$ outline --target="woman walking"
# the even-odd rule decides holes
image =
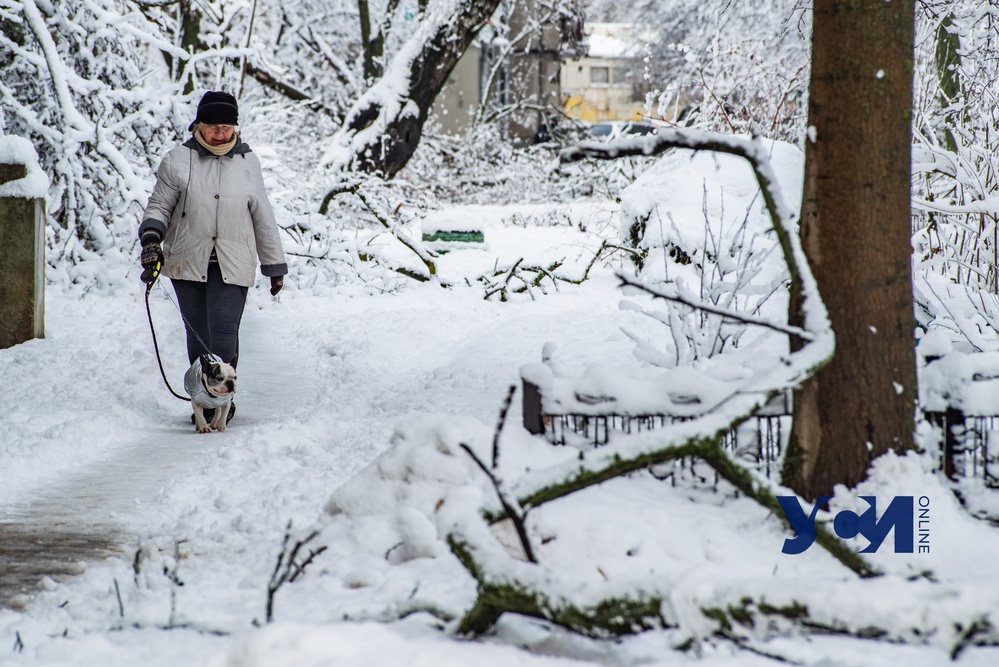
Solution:
[[[156,181],[138,231],[142,246],[141,263],[144,269],[162,263],[161,274],[171,279],[186,327],[189,364],[204,354],[214,354],[235,368],[239,351],[239,328],[249,286],[253,286],[258,263],[262,274],[270,279],[272,296],[282,290],[287,264],[275,218],[265,189],[260,163],[238,132],[238,104],[232,95],[219,91],[207,91],[199,102],[196,118],[189,127],[192,137],[166,154],[156,172]],[[227,420],[232,418],[236,409],[232,405]]]

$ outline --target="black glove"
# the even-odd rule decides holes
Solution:
[[[151,240],[143,243],[140,259],[141,266],[145,269],[151,269],[155,267],[157,263],[161,263],[163,256],[161,244],[158,240]]]
[[[156,231],[150,230],[143,234],[140,240],[142,247],[140,258],[140,263],[143,268],[143,271],[140,277],[143,283],[151,286],[158,276],[157,266],[162,264],[163,258],[161,243],[161,236]]]
[[[283,287],[283,276],[271,277],[271,287],[270,292],[272,296],[276,296],[280,292]]]
[[[160,244],[160,235],[153,231],[149,231],[142,235],[142,253],[139,257],[139,263],[142,264],[142,275],[138,278],[151,287],[160,274],[158,267],[163,264],[163,248]]]

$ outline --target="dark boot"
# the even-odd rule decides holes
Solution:
[[[204,412],[206,422],[210,424],[215,416],[217,409],[205,409]],[[230,403],[229,409],[226,420],[227,425],[235,416],[235,403]],[[191,419],[191,423],[195,425],[195,416],[192,412]]]
[[[216,411],[215,409],[204,408],[203,411],[206,422],[210,424],[214,418]],[[191,423],[194,424],[196,423],[195,416],[192,412],[191,419]]]

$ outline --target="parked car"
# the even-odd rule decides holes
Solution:
[[[641,135],[654,134],[656,130],[655,126],[647,122],[623,121],[607,121],[593,124],[588,131],[591,136],[602,139],[611,139],[627,135]]]

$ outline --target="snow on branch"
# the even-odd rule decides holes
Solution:
[[[414,152],[422,136],[422,130],[434,100],[463,53],[499,5],[499,0],[436,0],[428,9],[418,29],[400,49],[384,73],[355,103],[348,112],[341,128],[333,138],[319,165],[331,170],[334,179],[342,178],[342,171],[354,169],[369,173],[382,173],[390,177],[403,168]]]
[[[529,498],[543,498],[557,487],[569,485],[574,491],[604,480],[615,470],[640,469],[649,463],[648,459],[665,455],[666,450],[694,445],[699,441],[712,442],[755,413],[769,400],[779,393],[804,381],[831,359],[835,348],[833,331],[794,226],[792,213],[785,204],[762,141],[700,132],[685,132],[666,130],[654,136],[626,138],[605,144],[588,142],[562,152],[561,159],[564,165],[588,157],[607,159],[641,154],[652,155],[673,148],[719,151],[744,157],[753,167],[792,279],[791,289],[799,293],[802,327],[794,332],[805,342],[801,348],[790,353],[776,365],[741,382],[728,398],[709,414],[677,427],[669,433],[626,439],[620,445],[602,448],[581,460],[567,463],[557,468],[534,473],[523,478],[517,483],[524,505],[531,505]]]
[[[661,289],[656,289],[619,273],[619,277],[623,286],[643,292],[657,298],[678,303],[729,319],[766,328],[805,340],[811,340],[811,335],[797,327],[751,317],[735,310],[688,298],[679,293],[669,293]]]
[[[832,328],[794,227],[793,214],[785,204],[762,142],[707,133],[666,130],[650,137],[620,139],[609,144],[585,143],[561,153],[563,165],[589,157],[601,159],[658,154],[670,148],[717,151],[743,157],[752,165],[801,306],[801,328],[780,329],[801,339],[803,345],[772,366],[736,384],[734,390],[709,413],[666,430],[618,437],[602,447],[581,452],[578,458],[526,473],[505,488],[516,501],[521,521],[533,508],[651,465],[690,456],[700,458],[737,489],[777,516],[782,516],[773,484],[739,465],[722,447],[722,437],[761,409],[772,397],[804,381],[830,360],[835,348]],[[670,585],[650,593],[639,586],[625,592],[611,587],[596,592],[583,605],[558,601],[557,574],[542,566],[514,562],[504,551],[485,523],[506,519],[509,509],[496,512],[483,507],[476,511],[467,503],[445,502],[449,527],[447,540],[453,552],[479,584],[479,600],[459,626],[464,633],[487,630],[503,612],[512,611],[544,619],[593,636],[617,635],[672,623],[662,615]],[[859,577],[873,577],[881,573],[827,531],[817,525],[817,542]]]
[[[560,164],[567,165],[587,158],[609,160],[632,156],[653,156],[674,148],[684,148],[697,151],[706,150],[729,154],[745,158],[752,166],[791,275],[792,292],[807,298],[812,304],[801,306],[813,320],[812,327],[818,327],[823,319],[828,324],[828,316],[818,294],[817,287],[809,269],[793,223],[795,214],[787,205],[780,190],[776,175],[770,163],[766,145],[757,138],[749,139],[701,131],[661,128],[653,135],[620,138],[608,143],[583,142],[560,153]]]

